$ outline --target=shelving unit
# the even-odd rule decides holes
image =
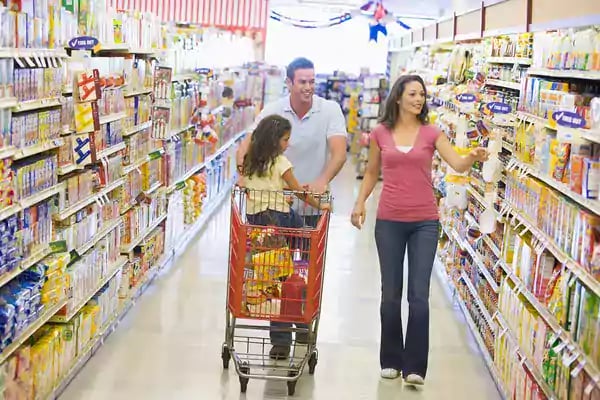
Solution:
[[[24,279],[39,279],[27,287],[40,288],[39,296],[31,289],[20,298],[31,320],[14,322],[5,332],[16,332],[0,350],[0,369],[22,361],[33,347],[41,357],[20,373],[36,377],[35,384],[18,376],[2,376],[11,388],[30,382],[32,386],[22,389],[34,398],[57,398],[159,274],[192,241],[226,197],[236,179],[234,152],[262,106],[264,82],[272,67],[248,65],[204,72],[212,57],[199,51],[204,31],[187,25],[182,34],[177,24],[163,22],[147,10],[116,11],[110,8],[86,23],[87,14],[79,14],[78,6],[71,10],[61,9],[62,3],[52,0],[52,26],[56,27],[47,44],[55,49],[25,48],[0,48],[0,58],[9,81],[0,83],[4,97],[0,99],[6,129],[0,138],[0,171],[5,172],[0,192],[0,229],[4,234],[2,243],[16,247],[15,260],[4,258],[0,287],[11,286],[10,291],[18,294]],[[155,139],[154,99],[161,98],[156,76],[160,68],[170,68],[174,79],[167,80],[165,101],[171,108],[170,133],[167,138]],[[93,48],[70,48],[72,29],[59,29],[63,23],[73,27],[77,35],[99,43]],[[33,19],[16,2],[8,13],[0,4],[0,18],[19,15],[29,21]],[[235,93],[231,105],[220,98],[223,85],[231,85]],[[199,194],[192,202],[183,200],[193,192]],[[35,12],[46,12],[44,6],[36,3]],[[123,22],[122,26],[112,25],[116,20]],[[56,337],[73,339],[53,341]],[[169,49],[157,49],[159,43]]]
[[[600,270],[595,252],[600,244],[593,238],[600,229],[600,201],[594,191],[593,175],[600,168],[594,163],[600,153],[600,127],[594,127],[589,105],[591,97],[600,97],[597,87],[600,70],[580,64],[562,65],[568,58],[564,52],[572,49],[555,49],[559,39],[570,33],[578,39],[599,25],[600,5],[578,0],[571,4],[549,9],[537,0],[485,2],[473,10],[413,31],[401,38],[392,55],[410,60],[412,70],[448,70],[444,80],[428,81],[433,122],[440,126],[458,148],[499,143],[498,154],[492,153],[493,161],[498,160],[500,166],[486,182],[481,165],[475,165],[466,177],[455,174],[441,161],[433,179],[445,194],[447,185],[452,185],[452,197],[441,200],[442,239],[439,251],[441,276],[455,294],[455,298],[480,346],[483,356],[503,398],[579,400],[600,397],[600,332],[597,328],[600,309]],[[586,193],[578,182],[580,158],[590,171],[582,170],[580,176],[587,174],[591,186]],[[434,57],[439,48],[452,53],[447,67],[440,63],[444,57]],[[495,217],[495,227],[482,225],[482,216],[486,211]],[[460,103],[456,97],[462,94],[475,95],[475,104]],[[566,173],[557,173],[556,152],[563,148],[560,165]],[[550,117],[554,111],[562,111],[566,118],[557,122]],[[576,105],[568,107],[570,96],[578,98]],[[413,63],[420,59],[425,62],[421,69]],[[456,55],[468,54],[464,61]],[[477,319],[470,314],[477,309]],[[581,87],[591,88],[582,94]]]

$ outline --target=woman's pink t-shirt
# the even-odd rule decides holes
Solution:
[[[392,131],[380,123],[371,131],[371,140],[375,141],[381,150],[381,160],[383,180],[383,187],[379,202],[377,214],[377,219],[405,222],[435,220],[439,218],[432,182],[432,162],[435,149],[435,143],[441,133],[438,129],[430,125],[424,125],[420,129],[412,149],[406,153],[399,151],[394,141]]]

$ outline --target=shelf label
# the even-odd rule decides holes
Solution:
[[[512,108],[510,104],[499,102],[491,102],[486,104],[487,108],[491,113],[496,114],[509,114],[512,112]]]
[[[553,119],[555,120],[558,125],[569,128],[581,128],[585,127],[586,123],[585,119],[583,117],[576,113],[568,111],[557,111],[552,114]]]
[[[68,44],[71,49],[82,50],[91,50],[100,43],[99,42],[98,39],[93,37],[87,36],[79,36],[81,37],[76,37],[70,40]]]
[[[67,245],[65,240],[61,240],[59,241],[50,242],[49,244],[50,252],[54,254],[54,253],[67,252]]]
[[[471,103],[475,102],[476,98],[476,96],[472,94],[468,93],[463,93],[458,95],[457,94],[456,98],[459,102],[464,103]]]

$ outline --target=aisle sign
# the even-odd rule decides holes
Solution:
[[[585,127],[586,123],[585,119],[577,113],[568,111],[557,111],[552,114],[553,119],[555,120],[558,125],[569,128],[581,128]]]
[[[510,104],[499,102],[491,102],[487,104],[487,106],[490,111],[495,114],[508,114],[512,112],[512,108]]]
[[[69,48],[76,50],[91,50],[100,43],[99,42],[98,39],[93,37],[87,36],[79,36],[81,37],[76,37],[70,40],[68,44],[69,44]]]
[[[456,98],[459,102],[464,103],[471,103],[475,102],[476,98],[475,95],[468,93],[464,93],[457,95]]]

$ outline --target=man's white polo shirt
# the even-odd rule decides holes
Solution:
[[[279,100],[266,105],[257,118],[254,127],[264,117],[275,114],[288,119],[292,126],[291,136],[288,149],[285,154],[294,167],[294,173],[300,184],[307,184],[316,180],[324,169],[329,157],[328,138],[334,136],[342,136],[347,137],[346,122],[341,109],[338,103],[314,95],[312,109],[300,120],[291,108],[289,95]]]

